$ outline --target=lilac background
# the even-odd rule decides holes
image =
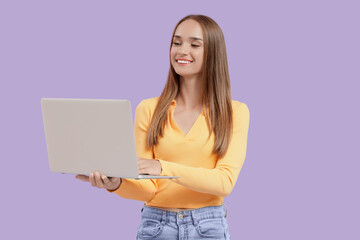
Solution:
[[[40,104],[40,97],[103,98],[131,99],[134,109],[141,99],[158,96],[164,86],[169,66],[169,44],[172,31],[178,20],[191,13],[208,15],[218,22],[224,33],[227,47],[233,98],[247,104],[251,114],[247,157],[235,188],[225,202],[228,206],[230,230],[233,239],[360,239],[358,228],[360,223],[359,198],[359,151],[354,147],[359,147],[359,93],[360,39],[359,28],[360,18],[358,1],[305,0],[299,1],[234,1],[221,4],[217,1],[96,1],[92,0],[32,1],[0,1],[0,87],[1,193],[0,204],[1,235],[8,239],[100,239],[135,239],[142,203],[124,199],[76,180],[73,175],[60,175],[49,171]]]

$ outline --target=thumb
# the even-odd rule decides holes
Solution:
[[[80,180],[84,181],[89,182],[89,177],[85,175],[76,175],[75,177]]]

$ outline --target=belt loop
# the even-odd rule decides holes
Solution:
[[[196,217],[195,210],[189,210],[190,212],[189,216],[190,214],[193,222],[193,225],[196,227],[198,225],[198,221]]]
[[[166,224],[166,216],[167,212],[164,210],[162,210],[162,215],[161,224],[164,225]]]

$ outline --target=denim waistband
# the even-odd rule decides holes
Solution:
[[[224,204],[219,206],[211,206],[190,210],[180,211],[178,212],[168,211],[145,205],[142,209],[142,216],[143,218],[156,220],[164,224],[168,222],[175,222],[178,224],[182,224],[193,223],[195,226],[200,221],[205,219],[222,218],[227,216],[227,209]]]

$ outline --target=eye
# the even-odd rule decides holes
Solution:
[[[173,42],[174,45],[180,45],[182,43],[177,42]]]
[[[200,45],[193,44],[190,46],[196,47],[200,47]]]

